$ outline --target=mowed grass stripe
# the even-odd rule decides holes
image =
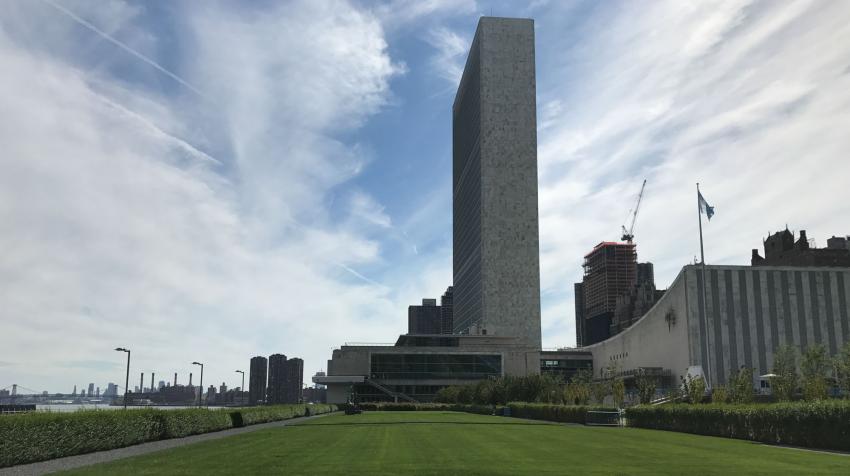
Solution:
[[[446,412],[373,412],[354,416],[330,416],[299,425],[263,430],[85,468],[68,474],[302,474],[505,474],[773,474],[850,474],[850,457],[773,447],[745,441],[633,428],[605,428],[561,425],[507,418]]]

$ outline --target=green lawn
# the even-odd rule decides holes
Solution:
[[[337,415],[319,418],[299,425],[268,429],[86,468],[68,474],[310,474],[506,474],[723,474],[727,476],[742,474],[850,474],[850,457],[768,446],[745,441],[641,429],[567,426],[507,418],[447,412],[373,412],[355,416]]]

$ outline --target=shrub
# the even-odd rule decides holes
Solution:
[[[729,392],[726,386],[722,385],[716,385],[712,391],[711,397],[713,403],[728,403],[730,399],[729,396]]]
[[[777,377],[773,377],[770,382],[773,395],[780,401],[790,401],[792,400],[798,384],[798,377],[796,367],[796,351],[795,347],[788,345],[777,348],[774,354],[774,362],[772,372]]]
[[[844,398],[850,398],[850,340],[844,346],[840,352],[834,359],[835,374],[838,387],[843,394]]]
[[[162,410],[157,413],[156,418],[160,419],[162,424],[162,431],[160,439],[183,437],[191,435],[223,430],[233,426],[232,420],[229,413],[225,411],[194,408],[196,409],[166,410]]]
[[[611,383],[611,387],[612,395],[614,406],[618,408],[622,408],[623,406],[625,394],[625,383],[622,377],[616,377]]]
[[[585,424],[587,411],[591,410],[604,411],[618,411],[611,408],[596,406],[570,405],[557,405],[537,403],[512,402],[507,405],[510,409],[512,417],[559,422]]]
[[[687,378],[680,376],[682,391],[691,403],[701,403],[705,394],[706,385],[703,376],[693,376],[688,373]]]
[[[828,398],[828,394],[827,375],[829,367],[828,363],[829,359],[826,348],[821,343],[807,348],[801,360],[801,372],[803,376],[803,396],[805,400],[822,400]]]
[[[654,375],[649,375],[645,369],[639,369],[635,379],[635,384],[637,388],[639,401],[642,404],[646,404],[650,403],[655,395],[657,386],[657,379]]]
[[[850,450],[850,403],[843,401],[818,401],[769,404],[729,405],[714,404],[697,406],[681,404],[653,406],[640,405],[625,410],[629,426],[751,440],[772,444],[783,444],[825,449]]]
[[[244,424],[249,425],[283,420],[307,415],[306,414],[307,405],[301,404],[294,404],[292,405],[276,405],[249,407],[240,409],[241,416]]]
[[[753,379],[753,368],[743,367],[737,371],[731,373],[729,379],[729,398],[732,403],[750,403],[754,400]]]
[[[492,405],[470,404],[421,403],[403,402],[396,403],[386,402],[361,403],[359,406],[363,411],[452,411],[481,414],[489,415],[494,413],[494,407],[497,414],[501,414],[501,407]]]
[[[114,410],[93,410],[64,413],[42,412],[0,416],[0,467],[22,464],[129,446],[145,442],[211,432],[249,424],[286,419],[307,414],[308,405],[282,405],[278,406],[242,408],[233,410],[215,409],[182,409],[168,410],[146,409]],[[309,405],[311,413],[326,413],[337,409],[336,405]]]
[[[606,381],[595,381],[590,384],[590,391],[593,397],[594,402],[600,405],[604,403],[604,398],[609,394],[610,390],[610,382]]]
[[[0,416],[0,467],[8,466],[115,448],[127,446],[161,438],[163,431],[163,424],[156,411],[151,410],[115,411],[106,410],[96,411],[92,410],[69,413],[35,413],[8,415]]]
[[[450,386],[439,389],[434,398],[435,402],[444,403],[457,403],[460,391],[460,386]]]

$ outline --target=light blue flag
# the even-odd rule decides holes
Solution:
[[[714,214],[714,207],[710,206],[704,198],[700,192],[698,192],[698,197],[700,209],[700,212],[705,213],[708,219],[710,220]]]

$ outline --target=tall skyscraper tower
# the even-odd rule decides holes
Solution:
[[[453,215],[454,333],[476,333],[517,338],[519,344],[539,349],[541,345],[536,121],[534,20],[482,17],[479,22],[453,106]]]
[[[426,298],[422,300],[422,305],[412,305],[408,307],[408,334],[441,334],[441,308],[437,304],[435,299],[428,299]]]
[[[441,297],[440,310],[440,334],[453,334],[453,287],[449,286],[446,291]]]
[[[249,392],[249,404],[253,405],[266,400],[267,369],[268,365],[266,357],[256,356],[250,359]]]
[[[285,365],[284,403],[300,403],[302,398],[303,376],[303,360],[299,358],[292,358],[287,361]]]
[[[285,372],[287,357],[282,354],[274,354],[269,356],[268,365],[268,385],[266,402],[270,404],[278,404],[285,403],[285,381],[286,377]]]

